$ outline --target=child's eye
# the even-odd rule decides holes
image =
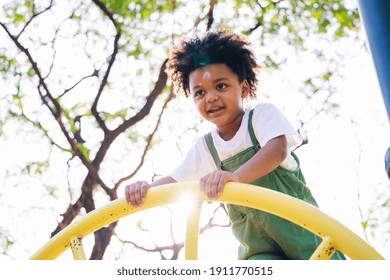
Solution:
[[[220,83],[222,84],[218,84],[216,88],[219,90],[221,90],[227,87],[226,84]]]
[[[197,97],[202,96],[204,94],[204,90],[198,90],[194,92],[194,96]]]

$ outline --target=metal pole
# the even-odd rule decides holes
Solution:
[[[388,116],[390,121],[390,0],[358,0],[360,13],[365,29],[371,54],[372,55],[378,79]]]

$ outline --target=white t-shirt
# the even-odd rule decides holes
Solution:
[[[290,148],[300,144],[301,140],[300,136],[287,119],[274,105],[267,103],[261,103],[255,106],[252,118],[253,129],[256,137],[262,148],[270,140],[281,135],[286,135],[288,147]],[[200,137],[188,153],[184,160],[169,176],[178,181],[187,181],[198,180],[209,173],[218,169],[208,148],[204,137]],[[223,140],[219,135],[216,129],[212,131],[213,142],[221,161],[225,160],[250,147],[253,146],[248,129],[249,110],[246,110],[241,123],[240,127],[233,138],[227,141]],[[297,164],[294,158],[289,154],[286,159],[281,165],[286,168],[293,169],[297,169]]]

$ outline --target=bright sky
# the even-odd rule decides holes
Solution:
[[[340,221],[359,235],[365,237],[360,224],[360,208],[364,214],[375,202],[379,194],[389,188],[389,182],[384,171],[383,160],[385,152],[389,144],[390,135],[387,118],[370,55],[360,54],[346,60],[345,79],[338,87],[337,100],[340,104],[339,118],[333,118],[322,114],[305,126],[309,137],[309,144],[300,148],[297,152],[309,186],[320,205],[321,210]],[[41,184],[33,178],[28,182],[22,182],[18,189],[11,187],[17,178],[0,183],[5,186],[0,192],[0,200],[7,202],[0,206],[0,226],[15,238],[16,242],[11,252],[14,259],[25,259],[48,240],[48,235],[56,225],[54,213],[43,213],[42,209],[52,207],[53,212],[62,213],[64,208],[51,197],[42,197],[47,192],[41,188],[34,188],[33,184]],[[282,72],[264,73],[261,77],[261,93],[258,102],[272,102],[282,110],[296,127],[298,126],[297,111],[304,105],[304,100],[295,100],[296,92],[300,89],[292,82],[302,75],[317,68],[308,60],[290,63]],[[236,259],[237,244],[228,228],[215,228],[200,237],[199,259]],[[168,133],[163,140],[161,149],[152,153],[144,169],[137,178],[149,177],[152,168],[163,174],[168,173],[180,161],[181,156],[175,145],[177,139],[170,139]],[[6,166],[17,165],[23,160],[37,157],[35,152],[39,150],[39,141],[32,146],[26,146],[22,140],[15,139],[0,143],[0,176],[2,181]],[[165,208],[143,213],[144,225],[159,230],[165,227],[169,212]],[[180,209],[174,213],[177,239],[184,235],[185,204],[180,204],[174,207]],[[119,235],[136,234],[135,224],[141,217],[135,215],[127,218],[125,224],[117,229]],[[384,247],[384,242],[379,236],[375,239],[370,236],[368,241],[387,258],[390,258],[390,246]],[[180,98],[172,102],[172,106],[180,106],[184,111],[188,110],[187,118],[193,118],[194,111],[191,102]],[[142,253],[129,251],[124,253],[123,257],[143,259],[151,256]],[[186,119],[174,119],[174,125],[189,125]],[[63,176],[66,170],[59,170],[51,176]],[[91,244],[88,238],[84,241],[87,251]],[[210,127],[206,124],[201,127],[201,132],[205,131]],[[189,148],[190,143],[181,143],[185,150]],[[69,250],[62,258],[71,258]],[[27,205],[34,206],[33,210],[27,212]],[[160,241],[167,237],[162,232]],[[112,246],[121,246],[113,240]],[[144,234],[136,237],[148,239]],[[0,83],[0,88],[4,89],[6,85]],[[211,205],[205,205],[206,213]],[[389,230],[389,224],[382,227]],[[8,257],[0,255],[0,259]],[[158,211],[159,217],[155,218]]]

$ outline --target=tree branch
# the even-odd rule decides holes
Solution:
[[[224,203],[220,203],[219,205],[214,211],[209,220],[199,231],[199,235],[204,233],[206,231],[216,226],[221,227],[230,227],[231,223],[224,225],[214,223],[214,218],[217,211],[221,209],[225,212],[226,216],[228,216],[228,214]]]
[[[63,219],[61,220],[63,221],[59,222],[56,228],[51,234],[51,238],[53,237],[63,229],[71,223],[78,214],[83,206],[82,203],[82,199],[81,195],[74,205],[70,204],[64,214],[62,214]]]
[[[140,121],[148,115],[155,101],[165,88],[168,77],[164,70],[167,62],[167,60],[165,60],[162,66],[161,65],[159,76],[154,88],[146,99],[146,103],[144,105],[137,114],[130,118],[126,120],[115,129],[111,131],[107,131],[100,147],[92,163],[95,166],[99,166],[103,160],[110,146],[117,137],[127,129],[132,126],[136,123]],[[98,114],[97,112],[94,113]]]
[[[82,77],[80,80],[70,87],[64,90],[64,92],[60,95],[59,95],[58,99],[59,98],[63,97],[66,93],[72,90],[84,80],[88,78],[94,77],[98,77],[98,70],[95,69],[93,73],[89,75]]]
[[[30,52],[18,41],[17,37],[13,36],[5,25],[1,22],[0,21],[0,26],[2,26],[5,31],[10,38],[21,52],[25,54],[33,69],[38,77],[39,81],[39,86],[42,86],[45,92],[45,95],[41,92],[40,91],[41,97],[45,102],[45,104],[52,113],[56,120],[60,116],[61,112],[61,108],[58,102],[54,99],[49,90],[46,84],[44,79],[41,74],[40,70],[37,64],[33,58]],[[53,107],[54,105],[54,108],[50,106],[51,105],[47,102],[49,99],[52,104]]]
[[[102,11],[110,20],[117,29],[118,25],[115,19],[114,18],[113,13],[110,11],[109,10],[106,5],[101,2],[102,1],[96,0],[92,0]]]
[[[139,170],[142,166],[143,166],[146,155],[151,145],[151,143],[159,127],[161,120],[162,117],[168,104],[172,99],[174,96],[172,89],[164,104],[162,108],[158,118],[154,129],[150,135],[149,136],[142,155],[139,163],[132,173],[122,178],[115,184],[114,189],[117,189],[120,185],[122,183],[127,180],[131,179]]]
[[[97,174],[95,168],[91,165],[89,161],[83,154],[78,147],[77,144],[72,137],[71,137],[64,124],[61,117],[62,111],[61,107],[58,101],[54,98],[49,89],[45,81],[37,64],[28,49],[27,49],[20,43],[16,37],[12,35],[6,26],[0,21],[0,24],[17,47],[21,52],[25,54],[32,67],[36,74],[38,78],[39,82],[37,89],[42,101],[52,114],[59,126],[61,131],[65,137],[71,148],[76,156],[79,157],[82,162],[93,174]],[[43,88],[44,92],[41,91],[41,87]]]
[[[43,132],[43,134],[47,137],[51,144],[55,146],[61,150],[65,152],[73,153],[72,152],[72,151],[61,146],[55,142],[51,136],[50,136],[48,131],[44,128],[40,122],[35,121],[31,119],[22,111],[21,117],[31,124],[39,130]]]
[[[18,39],[28,26],[34,19],[35,18],[42,14],[51,9],[53,4],[53,0],[51,0],[48,7],[41,11],[37,13],[35,13],[35,6],[33,2],[32,11],[32,16],[26,23],[22,29],[16,37],[16,39]]]
[[[149,114],[154,102],[164,89],[166,85],[167,81],[168,78],[166,73],[165,72],[165,68],[167,61],[167,59],[166,59],[160,69],[159,76],[154,88],[146,99],[146,103],[144,105],[137,114],[130,118],[125,121],[120,125],[113,131],[115,137],[119,135],[127,129],[144,118]]]
[[[208,20],[206,30],[210,30],[211,27],[214,20],[213,14],[215,5],[216,4],[216,0],[210,0],[209,9],[207,13],[201,18],[199,18],[195,21],[194,25],[195,29],[199,24],[199,23],[203,21],[207,18]]]
[[[109,227],[104,227],[100,229],[94,233],[95,239],[95,244],[91,253],[90,259],[93,260],[101,260],[103,257],[107,246],[109,245],[111,238],[115,231],[116,225],[117,227],[117,222],[114,222],[107,226]]]
[[[101,83],[99,87],[98,92],[94,101],[91,109],[92,113],[100,126],[107,135],[109,131],[104,121],[97,110],[97,106],[103,91],[108,81],[109,76],[117,55],[119,49],[118,45],[121,34],[118,30],[118,32],[115,37],[114,42],[114,48],[106,71],[104,75]]]
[[[152,240],[154,243],[154,247],[152,248],[140,245],[133,241],[125,240],[121,239],[117,236],[119,241],[125,244],[129,244],[140,250],[147,251],[145,252],[160,253],[161,259],[165,260],[166,258],[162,252],[168,250],[174,252],[170,260],[176,260],[180,252],[184,247],[184,242],[180,242],[176,243],[172,238],[173,243],[169,245],[165,245],[161,246],[157,245],[152,238]],[[199,235],[200,235],[214,227],[229,227],[230,223],[226,225],[222,225],[214,223],[214,217],[217,211],[221,209],[228,215],[224,204],[220,202],[220,204],[214,211],[207,224],[199,230]],[[147,233],[152,236],[151,232],[148,230],[140,227],[140,230]],[[171,236],[173,236],[172,231],[172,223],[170,223],[171,227]]]
[[[108,10],[108,8],[101,2],[97,0],[93,0],[93,1],[111,21],[115,28],[116,32],[115,38],[113,44],[113,49],[110,60],[108,66],[101,83],[91,109],[92,113],[100,126],[107,135],[109,131],[104,121],[97,110],[98,103],[104,88],[107,84],[110,73],[116,58],[116,56],[119,50],[119,40],[121,36],[121,33],[112,12]]]

